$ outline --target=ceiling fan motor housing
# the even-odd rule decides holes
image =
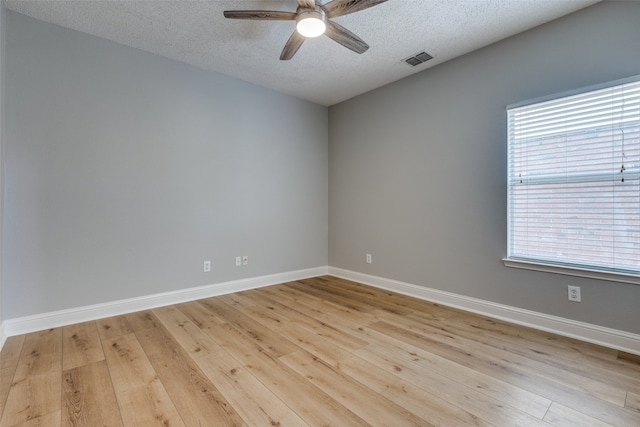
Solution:
[[[298,8],[296,19],[296,30],[302,35],[309,38],[317,37],[325,33],[327,18],[325,12],[319,7],[317,5],[315,9],[308,9]]]

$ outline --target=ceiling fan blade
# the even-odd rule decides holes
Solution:
[[[315,0],[297,0],[298,5],[302,8],[308,8],[312,9],[315,8]]]
[[[297,15],[295,12],[274,11],[254,10],[232,10],[223,12],[225,17],[231,19],[265,20],[295,20]]]
[[[332,18],[345,15],[363,10],[385,2],[388,0],[333,0],[321,6],[328,18]]]
[[[333,40],[347,48],[359,54],[363,53],[369,49],[369,45],[356,35],[340,25],[332,21],[327,21],[327,26],[325,34],[326,35]]]
[[[290,60],[295,54],[299,49],[305,40],[305,36],[300,35],[295,29],[291,36],[285,45],[280,57],[280,60]]]

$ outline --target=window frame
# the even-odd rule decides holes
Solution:
[[[533,257],[527,258],[512,256],[508,253],[511,249],[512,217],[512,208],[510,183],[511,151],[509,131],[507,128],[507,141],[506,145],[507,151],[507,254],[502,260],[504,265],[508,267],[590,278],[635,284],[640,284],[640,266],[635,270],[631,271],[602,268],[595,266],[558,262],[537,259]],[[635,82],[640,82],[640,75],[608,82],[532,99],[507,106],[507,126],[509,126],[508,115],[510,110],[536,104],[587,93]],[[573,182],[578,183],[583,182],[584,177],[576,176]],[[548,176],[549,181],[555,181],[557,177]],[[588,175],[596,175],[594,172]]]

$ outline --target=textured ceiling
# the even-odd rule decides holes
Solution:
[[[383,4],[334,20],[365,40],[372,47],[361,56],[339,45],[325,36],[306,40],[292,60],[280,62],[279,55],[295,26],[293,21],[256,21],[230,20],[223,17],[223,10],[254,9],[296,11],[296,0],[147,1],[51,1],[4,1],[8,9],[39,19],[234,77],[323,105],[329,106],[389,83],[598,2],[598,0],[390,0]],[[435,58],[414,68],[401,60],[424,50]]]

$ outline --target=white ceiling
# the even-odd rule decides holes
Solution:
[[[336,22],[354,32],[372,47],[360,56],[324,36],[306,41],[291,61],[280,61],[278,56],[295,27],[294,21],[250,21],[225,19],[222,11],[248,9],[296,11],[296,0],[140,1],[70,1],[48,0],[44,1],[5,1],[5,8],[42,20],[214,71],[326,106],[340,102],[575,11],[595,3],[600,0],[393,0],[353,14],[335,18]],[[409,66],[402,60],[424,50],[435,58],[416,67]]]

